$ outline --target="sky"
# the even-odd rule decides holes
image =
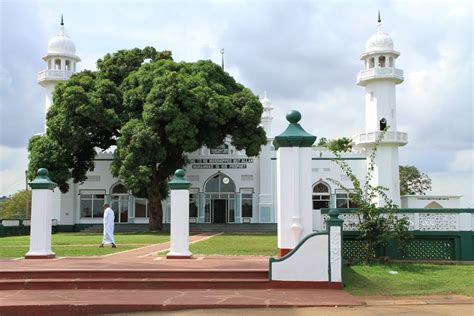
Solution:
[[[473,24],[473,5],[471,1],[348,1],[131,1],[42,1],[0,0],[0,196],[11,194],[24,187],[28,156],[26,147],[29,137],[44,130],[44,90],[36,81],[36,74],[47,66],[41,58],[46,54],[49,39],[58,33],[60,17],[63,13],[67,35],[71,37],[81,58],[80,69],[95,69],[95,60],[120,49],[153,46],[159,50],[171,50],[175,60],[193,61],[208,59],[220,64],[220,49],[225,48],[225,70],[262,98],[265,90],[272,102],[274,119],[273,130],[277,134],[286,128],[285,113],[293,108],[302,112],[302,126],[316,136],[329,138],[348,137],[364,129],[364,88],[355,85],[357,74],[364,67],[360,58],[367,40],[377,29],[377,10],[381,11],[382,29],[391,35],[395,48],[401,55],[397,60],[397,68],[404,69],[405,81],[397,87],[397,112],[398,130],[408,132],[409,144],[399,149],[401,165],[414,165],[433,179],[432,194],[463,195],[461,207],[474,207]]]

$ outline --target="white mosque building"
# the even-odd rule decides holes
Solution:
[[[188,155],[190,163],[186,166],[187,178],[191,183],[189,222],[199,224],[276,224],[276,152],[272,144],[272,108],[270,100],[266,96],[261,101],[265,110],[260,121],[267,134],[268,140],[258,157],[247,157],[244,151],[238,151],[228,142],[217,148],[202,148]],[[357,84],[365,88],[365,131],[352,137],[354,150],[343,154],[342,159],[346,160],[359,179],[364,179],[367,169],[368,157],[381,131],[388,125],[388,130],[378,149],[372,184],[389,188],[388,195],[397,204],[403,207],[459,207],[459,197],[447,196],[400,196],[398,147],[408,144],[408,134],[397,129],[396,86],[404,81],[403,71],[395,66],[400,53],[394,50],[393,40],[387,33],[382,31],[380,19],[378,29],[367,41],[365,50],[361,56],[363,67],[357,78]],[[111,175],[109,169],[114,152],[97,153],[95,161],[95,170],[88,173],[86,182],[76,184],[71,181],[69,192],[63,194],[55,190],[53,217],[62,230],[76,230],[88,225],[102,223],[102,204],[109,201],[116,214],[115,219],[117,223],[142,224],[148,223],[147,199],[132,195],[122,183]],[[324,148],[313,146],[311,171],[312,183],[312,194],[307,199],[312,199],[313,217],[313,229],[322,229],[321,208],[348,208],[352,206],[348,194],[327,179],[334,179],[351,188],[351,182],[334,162],[332,153]],[[47,68],[38,73],[38,83],[46,89],[45,108],[47,112],[51,104],[54,86],[57,81],[66,80],[76,72],[76,65],[79,61],[73,41],[67,36],[62,18],[59,33],[49,41],[47,54],[43,58]],[[164,201],[164,223],[170,222],[170,207],[168,201]]]

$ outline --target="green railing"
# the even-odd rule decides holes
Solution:
[[[465,261],[474,261],[474,209],[463,208],[465,209],[398,209],[397,214],[407,218],[410,223],[409,228],[412,238],[408,241],[401,245],[394,241],[390,242],[386,245],[377,249],[377,255],[399,260],[437,260],[450,261],[454,260]],[[359,220],[355,209],[338,209],[340,216],[344,221],[343,244],[343,252],[345,260],[352,263],[363,261],[367,257],[367,244],[359,238],[357,227]],[[330,209],[321,209],[321,224],[324,230],[324,221]]]
[[[0,219],[0,237],[11,236],[29,235],[30,231],[30,219]],[[53,219],[52,222],[52,232],[56,234],[57,228],[57,220]]]

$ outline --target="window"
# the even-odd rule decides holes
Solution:
[[[211,201],[210,199],[206,199],[205,206],[205,219],[204,219],[206,223],[210,223],[211,221]]]
[[[253,194],[249,193],[245,193],[243,194],[242,195],[242,217],[252,217],[253,215]]]
[[[66,60],[65,63],[65,70],[67,71],[71,71],[71,67],[70,60]]]
[[[393,57],[389,57],[389,67],[394,67],[394,58]]]
[[[105,202],[105,191],[96,191],[80,190],[80,218],[103,218],[103,206]]]
[[[383,117],[380,121],[380,131],[384,131],[386,129],[387,125],[387,120],[384,118]]]
[[[59,59],[57,59],[56,58],[55,63],[54,69],[57,70],[61,70],[61,60]]]
[[[379,59],[379,67],[383,67],[381,68],[385,67],[385,60],[386,62],[385,56],[380,56]]]
[[[124,185],[120,183],[114,185],[111,191],[111,197],[112,209],[114,210],[115,218],[115,222],[123,223],[128,222],[129,202],[129,196],[128,191]]]
[[[369,68],[374,68],[374,58],[370,58],[369,61]]]
[[[221,173],[218,173],[208,180],[205,186],[205,192],[235,192],[235,185],[232,179]]]
[[[193,193],[189,195],[189,217],[198,217],[198,204],[199,198],[197,193]]]
[[[350,199],[350,195],[348,192],[341,190],[336,190],[336,207],[339,208],[355,208],[357,207],[355,203]]]
[[[146,218],[148,217],[147,210],[147,203],[149,201],[145,198],[135,198],[135,218]]]
[[[329,186],[322,182],[320,182],[315,185],[314,184],[312,198],[313,209],[329,208],[330,202],[330,191]]]
[[[112,194],[128,194],[128,190],[126,189],[124,185],[119,183],[120,184],[115,185],[112,190]]]

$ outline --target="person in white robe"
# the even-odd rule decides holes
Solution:
[[[103,247],[105,243],[106,244],[112,244],[112,248],[116,248],[114,237],[114,219],[115,217],[114,212],[112,208],[110,208],[109,204],[104,204],[103,209],[104,207],[103,222],[103,240],[100,246],[101,247]]]

